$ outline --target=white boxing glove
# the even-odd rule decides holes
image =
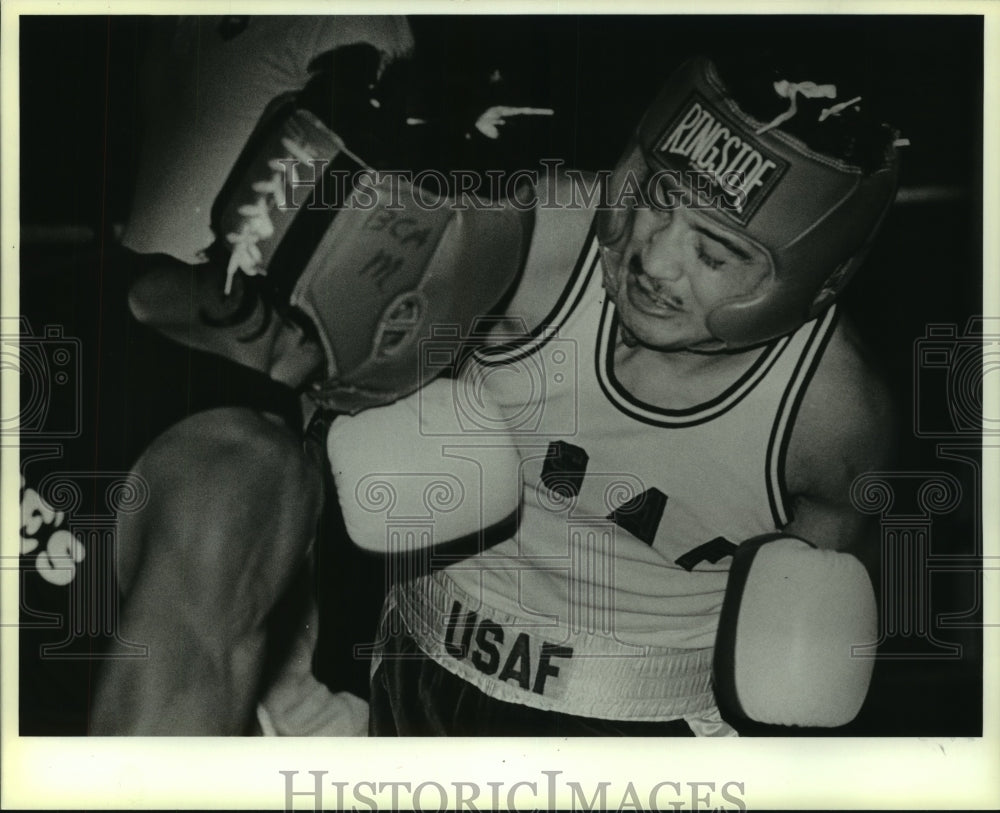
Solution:
[[[437,379],[413,394],[390,405],[369,409],[354,416],[340,415],[333,421],[327,437],[327,452],[348,534],[359,547],[375,553],[400,553],[467,538],[516,518],[520,500],[520,458],[510,438],[463,432],[457,418],[452,379]],[[485,400],[476,405],[482,414],[493,414],[498,425],[502,421],[495,405]]]
[[[387,64],[412,50],[414,38],[403,16],[281,15],[245,17],[241,26],[227,28],[227,18],[188,16],[174,20],[158,19],[147,52],[148,65],[142,86],[145,124],[131,214],[123,236],[123,245],[139,254],[167,254],[192,265],[205,261],[202,253],[214,240],[210,219],[213,203],[266,108],[277,97],[301,91],[315,74],[319,58],[347,45],[371,44]]]
[[[801,539],[781,534],[771,534],[745,542],[735,552],[720,619],[713,666],[716,693],[722,706],[757,722],[788,726],[833,727],[847,724],[856,717],[868,693],[874,659],[857,654],[853,649],[874,643],[877,633],[876,599],[869,576],[860,561],[851,554],[814,547]]]

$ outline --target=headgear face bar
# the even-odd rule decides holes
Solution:
[[[832,303],[861,262],[895,195],[899,160],[894,146],[888,148],[883,166],[867,175],[858,167],[814,151],[797,138],[747,115],[739,108],[708,58],[696,58],[684,64],[669,80],[640,122],[634,141],[612,175],[607,199],[614,202],[627,182],[641,182],[659,174],[721,226],[736,231],[756,244],[768,258],[771,272],[752,294],[720,303],[707,317],[708,330],[729,350],[756,345],[795,330]],[[630,233],[632,209],[613,205],[598,217],[598,235],[605,249],[605,262],[618,263]]]

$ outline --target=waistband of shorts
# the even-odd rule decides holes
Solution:
[[[395,588],[386,609],[397,608],[409,632],[423,652],[444,668],[496,699],[574,715],[624,720],[668,720],[714,712],[716,707],[711,684],[712,649],[655,648],[630,645],[612,637],[566,629],[490,607],[460,588],[445,572],[437,572]],[[517,665],[534,671],[525,685],[523,669],[512,679],[497,668],[490,675],[481,667],[488,658],[471,656],[472,642],[484,634],[481,628],[465,633],[472,615],[472,626],[490,625],[484,640],[494,644],[501,634],[506,645],[516,640],[525,654]],[[460,645],[463,634],[469,647]]]

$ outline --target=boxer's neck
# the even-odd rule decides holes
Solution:
[[[751,367],[766,348],[759,347],[741,352],[725,353],[702,353],[685,350],[667,352],[638,345],[631,347],[619,339],[613,358],[615,376],[631,395],[643,402],[664,409],[688,409],[711,400],[724,391]]]

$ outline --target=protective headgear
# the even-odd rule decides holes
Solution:
[[[492,309],[510,288],[522,264],[530,236],[530,217],[501,202],[482,208],[456,206],[443,187],[439,193],[410,184],[400,173],[377,173],[311,113],[287,104],[273,108],[237,163],[213,216],[217,234],[230,245],[230,275],[238,268],[249,275],[266,273],[314,323],[327,360],[327,378],[312,394],[324,407],[349,414],[395,401],[455,365],[456,353],[441,353],[442,342],[462,343],[471,336],[476,318]]]
[[[756,244],[769,260],[770,274],[751,294],[718,304],[707,317],[708,330],[729,350],[754,345],[791,332],[826,308],[858,267],[894,197],[897,180],[896,147],[888,148],[884,164],[873,173],[814,151],[797,138],[743,113],[723,84],[712,62],[699,57],[684,64],[669,80],[642,119],[633,142],[612,175],[598,220],[598,235],[605,250],[605,263],[616,264],[631,232],[631,208],[621,205],[622,195],[641,190],[663,209],[675,205],[678,197],[701,210],[719,224]]]
[[[800,539],[776,532],[744,542],[735,551],[720,618],[713,663],[715,692],[723,709],[762,723],[792,726],[836,727],[854,720],[866,699],[873,668],[873,659],[855,651],[875,642],[877,634],[876,600],[871,582],[861,562],[849,553],[817,548]]]

